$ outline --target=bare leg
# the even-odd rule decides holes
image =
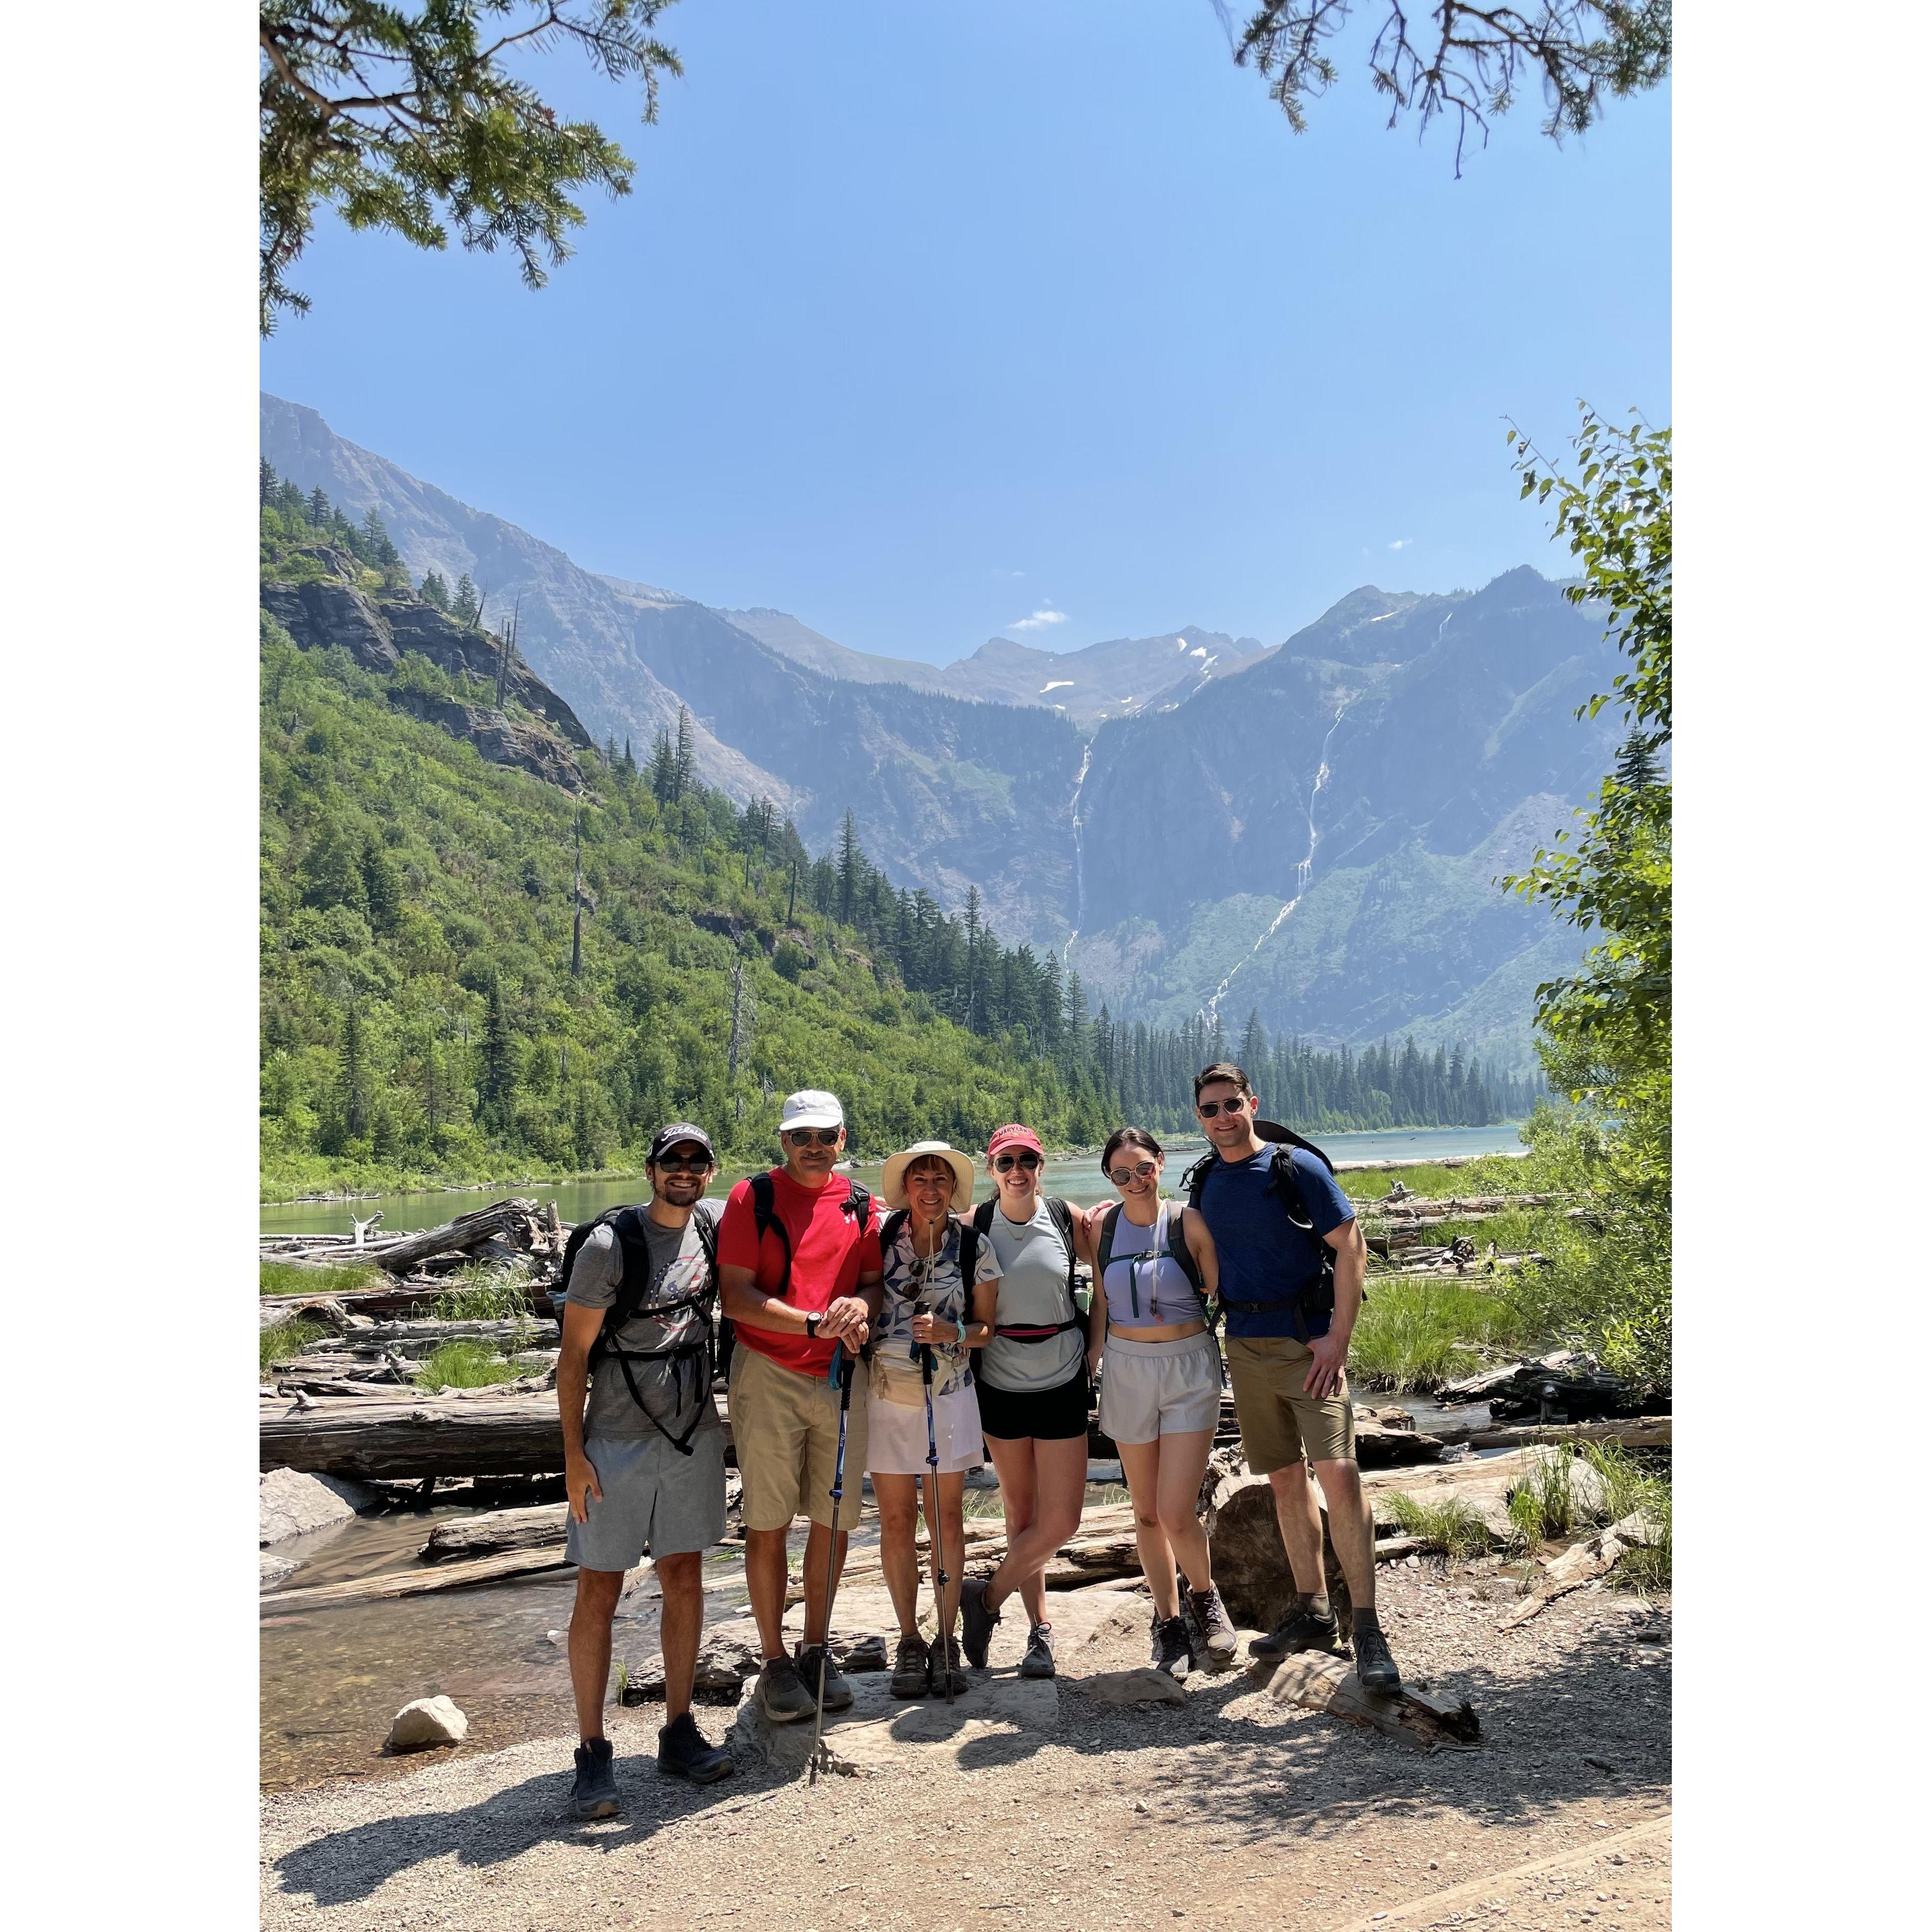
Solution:
[[[758,1630],[762,1656],[767,1662],[788,1654],[782,1628],[787,1578],[788,1528],[746,1531],[746,1565],[748,1593]]]
[[[829,1527],[814,1520],[811,1522],[803,1562],[805,1600],[805,1643],[808,1646],[822,1643],[826,1640],[827,1563],[831,1564],[830,1587],[834,1597],[847,1553],[848,1535],[842,1531],[835,1534]]]
[[[1087,1444],[1084,1436],[1061,1440],[1031,1438],[1036,1489],[1033,1520],[1020,1537],[1010,1540],[1006,1554],[989,1583],[986,1601],[988,1610],[997,1610],[1005,1598],[1018,1588],[1031,1622],[1046,1622],[1042,1571],[1060,1546],[1078,1532],[1084,1502]]]
[[[932,1522],[932,1478],[917,1478],[929,1538],[943,1533],[943,1566],[947,1576],[944,1600],[938,1606],[937,1630],[957,1630],[957,1614],[964,1559],[963,1521],[964,1472],[938,1475],[937,1480],[938,1511],[943,1529]]]
[[[1282,1543],[1298,1589],[1305,1596],[1326,1598],[1326,1583],[1320,1513],[1305,1462],[1298,1461],[1269,1474]]]
[[[874,1474],[871,1477],[879,1512],[880,1564],[902,1635],[917,1636],[919,1570],[915,1543],[920,1478],[904,1474]]]
[[[1010,1552],[1033,1521],[1038,1503],[1033,1438],[1006,1439],[986,1436],[986,1445],[999,1479],[1001,1502]],[[1031,1622],[1043,1621],[1044,1582],[1030,1578],[1020,1586],[1022,1598]],[[988,1607],[995,1607],[1000,1600],[989,1594]]]
[[[1178,1606],[1173,1552],[1162,1526],[1158,1504],[1160,1443],[1157,1441],[1140,1444],[1115,1442],[1134,1507],[1136,1537],[1139,1558],[1157,1615],[1163,1622],[1178,1615]]]
[[[1211,1430],[1162,1435],[1157,1442],[1159,1466],[1156,1502],[1160,1523],[1172,1552],[1194,1591],[1205,1591],[1212,1582],[1206,1529],[1196,1514],[1199,1491],[1212,1444]]]
[[[580,1739],[586,1742],[603,1737],[602,1710],[608,1686],[612,1644],[612,1621],[622,1589],[625,1572],[578,1569],[575,1598],[568,1633],[568,1658]]]
[[[1362,1489],[1358,1463],[1350,1461],[1325,1461],[1316,1466],[1316,1474],[1328,1506],[1329,1536],[1348,1583],[1353,1608],[1357,1611],[1372,1611],[1375,1606],[1375,1569],[1372,1522]]]
[[[697,1656],[704,1618],[702,1552],[670,1553],[656,1561],[655,1568],[661,1591],[661,1646],[665,1668],[667,1721],[674,1720],[690,1708]]]

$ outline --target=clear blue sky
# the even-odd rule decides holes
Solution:
[[[1358,584],[1430,590],[1474,585],[1526,560],[1558,574],[1564,564],[1508,471],[1504,417],[1558,446],[1581,396],[1605,410],[1670,416],[1668,91],[1611,106],[1599,129],[1559,148],[1539,135],[1534,93],[1453,176],[1451,129],[1387,130],[1357,53],[1298,137],[1250,71],[1235,69],[1209,0],[989,0],[952,10],[886,0],[683,0],[662,22],[687,71],[665,86],[658,125],[638,127],[632,97],[559,54],[538,68],[551,99],[617,134],[639,165],[628,200],[592,199],[576,256],[532,295],[506,257],[426,253],[323,224],[293,277],[315,304],[264,345],[263,386],[319,408],[338,432],[566,549],[581,563],[727,606],[776,605],[853,647],[946,662],[1002,632],[1058,649],[1194,624],[1276,641]]]

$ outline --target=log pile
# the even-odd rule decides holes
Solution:
[[[1480,1372],[1442,1388],[1439,1396],[1445,1404],[1486,1400],[1493,1421],[1562,1424],[1639,1416],[1644,1406],[1642,1396],[1588,1353],[1562,1349],[1530,1362],[1518,1362]]]
[[[527,1259],[536,1264],[538,1273],[552,1273],[560,1260],[569,1230],[561,1222],[554,1202],[541,1208],[534,1199],[514,1198],[489,1204],[437,1227],[371,1239],[360,1228],[358,1235],[294,1235],[264,1238],[259,1247],[262,1258],[330,1264],[365,1261],[399,1278],[416,1274],[446,1274],[475,1262]]]

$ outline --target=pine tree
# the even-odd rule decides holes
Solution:
[[[676,778],[675,754],[668,733],[661,729],[655,736],[652,756],[652,787],[654,796],[660,804],[669,804],[674,796]]]
[[[671,801],[680,802],[695,784],[694,728],[688,707],[680,704],[677,720]]]
[[[366,1062],[364,1033],[358,1009],[352,1004],[346,1010],[340,1062],[338,1094],[344,1128],[347,1138],[352,1141],[364,1138],[369,1132],[371,1115],[370,1084]]]
[[[433,568],[425,573],[420,586],[420,593],[425,602],[440,610],[448,611],[450,608],[451,598],[448,584],[439,572]]]
[[[400,923],[404,907],[402,878],[394,859],[382,842],[372,836],[364,842],[360,868],[365,903],[371,928],[380,934],[392,932]]]
[[[513,1120],[516,1083],[515,1045],[504,1006],[500,981],[493,977],[490,981],[482,1047],[482,1068],[477,1091],[477,1115],[500,1136],[507,1136]]]
[[[1242,1036],[1238,1064],[1250,1072],[1251,1080],[1260,1076],[1268,1062],[1266,1036],[1259,1019],[1258,1010],[1251,1008]]]
[[[452,615],[466,626],[474,626],[480,616],[481,602],[476,589],[469,574],[466,572],[460,576],[452,596],[451,608]]]
[[[854,814],[848,807],[842,818],[838,860],[838,916],[842,923],[853,923],[857,900],[860,879],[860,850]]]
[[[259,504],[262,506],[272,506],[279,487],[279,478],[272,464],[265,458],[261,458],[258,465]]]

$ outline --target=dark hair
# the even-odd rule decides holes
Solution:
[[[1208,1084],[1224,1082],[1233,1084],[1244,1098],[1251,1096],[1253,1091],[1246,1074],[1240,1066],[1228,1061],[1217,1061],[1204,1069],[1193,1078],[1193,1096],[1197,1104],[1202,1089]]]
[[[1115,1154],[1124,1147],[1140,1148],[1158,1159],[1164,1159],[1164,1150],[1150,1133],[1136,1126],[1124,1126],[1117,1130],[1106,1142],[1101,1162],[1103,1174],[1110,1170]]]

